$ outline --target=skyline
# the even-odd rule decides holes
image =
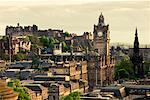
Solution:
[[[18,22],[22,26],[27,25],[31,25],[35,24],[40,27],[38,28],[41,29],[49,29],[47,28],[56,29],[62,29],[69,32],[73,33],[77,33],[78,35],[82,34],[87,31],[93,33],[93,25],[98,23],[98,18],[101,12],[103,13],[105,19],[105,23],[110,25],[110,29],[111,39],[111,43],[117,42],[133,44],[135,32],[137,26],[139,39],[140,44],[150,44],[150,1],[140,1],[138,0],[128,1],[108,0],[106,2],[102,1],[94,0],[95,1],[87,0],[88,1],[80,0],[39,0],[38,2],[34,0],[30,1],[29,0],[25,1],[24,0],[20,1],[16,0],[0,0],[0,14],[3,16],[0,16],[0,34],[4,34],[6,25],[11,26],[9,25],[16,26]],[[64,2],[64,1],[68,1],[69,2]]]

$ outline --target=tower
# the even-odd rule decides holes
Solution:
[[[95,58],[90,58],[91,60],[87,62],[90,63],[88,68],[89,72],[89,79],[90,87],[96,86],[100,85],[98,86],[103,86],[107,84],[109,84],[113,82],[113,73],[114,67],[112,66],[115,66],[110,64],[113,64],[109,62],[111,61],[110,58],[110,36],[109,25],[106,25],[105,22],[103,14],[101,13],[98,19],[98,24],[96,25],[94,25],[93,36],[94,47],[96,52],[97,52],[95,56]]]
[[[143,63],[143,58],[140,54],[139,49],[139,45],[138,34],[137,29],[136,27],[135,33],[134,46],[133,51],[133,55],[131,59],[134,66],[133,68],[134,70],[134,75],[136,75],[141,78],[144,76]]]
[[[138,36],[137,29],[136,27],[135,35],[134,46],[134,50],[133,48],[134,52],[133,51],[134,54],[132,55],[136,55],[139,56],[139,45]]]
[[[109,47],[111,46],[109,46],[110,42],[110,36],[109,25],[105,25],[104,18],[103,14],[101,13],[99,17],[98,24],[96,25],[94,25],[94,29],[93,33],[94,39],[94,43],[96,50],[99,54],[101,56],[105,56],[106,57],[110,55]]]

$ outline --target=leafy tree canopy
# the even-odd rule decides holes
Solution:
[[[73,92],[68,95],[60,99],[63,100],[80,100],[80,92]]]
[[[33,35],[34,36],[28,36],[30,41],[31,41],[32,44],[39,44],[40,42],[39,38],[37,36]]]
[[[69,32],[65,31],[67,32],[64,33],[66,37],[70,37],[71,36]]]
[[[41,43],[42,41],[43,46],[49,47],[47,46],[49,46],[49,42],[50,42],[48,37],[44,36],[42,36],[40,40]]]
[[[28,36],[27,37],[23,39],[23,41],[27,42],[31,41],[30,40]]]
[[[34,56],[32,59],[32,66],[34,66],[38,67],[40,64],[40,58],[38,56]]]
[[[30,100],[30,97],[26,88],[22,87],[21,84],[20,80],[16,79],[17,80],[13,80],[9,82],[8,82],[7,86],[10,87],[11,87],[15,90],[14,91],[19,93],[19,95],[18,100]]]
[[[17,61],[21,61],[25,59],[26,58],[26,54],[21,53],[17,53],[15,57],[15,58]]]
[[[44,47],[53,48],[54,44],[54,43],[58,43],[59,41],[53,37],[49,37],[51,38],[44,36],[42,36],[40,40],[41,44],[42,43]]]
[[[129,78],[130,74],[132,77],[133,73],[133,65],[131,61],[129,60],[131,59],[123,59],[123,61],[122,59],[120,63],[119,61],[119,63],[115,65],[115,78],[119,79],[122,78]]]

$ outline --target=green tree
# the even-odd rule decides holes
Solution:
[[[16,79],[17,80],[12,80],[9,82],[8,82],[7,86],[16,88],[17,87],[21,87],[21,83],[20,80]]]
[[[69,32],[66,32],[64,33],[66,37],[70,37],[71,36]]]
[[[50,38],[49,39],[50,44],[49,47],[52,48],[54,47],[54,43],[56,43],[55,39],[52,37]]]
[[[34,55],[32,59],[32,66],[38,68],[40,64],[40,58],[36,55]]]
[[[30,95],[29,97],[28,90],[27,89],[21,86],[21,84],[20,80],[16,79],[17,80],[13,80],[9,82],[8,82],[7,86],[13,88],[15,92],[18,92],[19,93],[18,100],[30,100]]]
[[[74,99],[72,100],[80,100],[80,92],[74,92],[69,95]]]
[[[30,100],[30,97],[26,88],[20,87],[16,87],[15,89],[14,87],[14,91],[18,92],[19,94],[19,95],[18,99],[21,100]]]
[[[31,51],[36,52],[37,52],[38,48],[40,48],[42,45],[39,38],[36,36],[29,36],[29,39],[31,43]]]
[[[132,77],[133,73],[133,65],[131,61],[129,60],[131,59],[122,59],[120,63],[119,61],[119,63],[115,65],[115,78],[118,79],[126,78],[130,78],[131,75]]]
[[[32,44],[31,47],[31,51],[32,51],[36,52],[39,47],[37,44]]]
[[[43,45],[45,47],[49,47],[50,43],[49,38],[45,36],[42,36],[40,39],[40,41]]]
[[[24,60],[26,58],[26,54],[21,53],[17,53],[15,57],[15,60],[20,61]]]
[[[68,47],[64,41],[63,40],[62,45],[63,51],[68,51]]]
[[[150,76],[150,61],[146,61],[145,63],[144,61],[144,69],[145,75]]]
[[[17,80],[13,80],[14,86],[17,87],[21,87],[21,83],[20,80],[16,79]]]
[[[52,49],[54,45],[54,43],[58,43],[59,41],[53,37],[49,37],[51,38],[44,36],[43,35],[40,39],[40,41],[44,47],[47,47]]]
[[[59,43],[59,40],[55,38],[55,43]]]
[[[80,100],[80,92],[74,92],[70,93],[70,94],[66,96],[61,98],[61,100]]]
[[[23,39],[23,41],[28,42],[30,41],[29,36],[25,36],[27,37]]]
[[[73,97],[72,97],[69,95],[67,96],[62,100],[74,100]]]
[[[1,58],[6,61],[9,60],[9,55],[4,53],[1,53]]]
[[[40,42],[39,38],[37,36],[33,35],[34,36],[28,36],[30,41],[31,41],[31,44],[39,44]]]

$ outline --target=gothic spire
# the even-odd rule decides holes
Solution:
[[[134,53],[135,55],[139,55],[139,47],[138,34],[137,29],[136,27],[135,34],[134,47]]]
[[[135,36],[138,37],[137,35],[138,35],[137,31],[137,27],[136,26]]]

